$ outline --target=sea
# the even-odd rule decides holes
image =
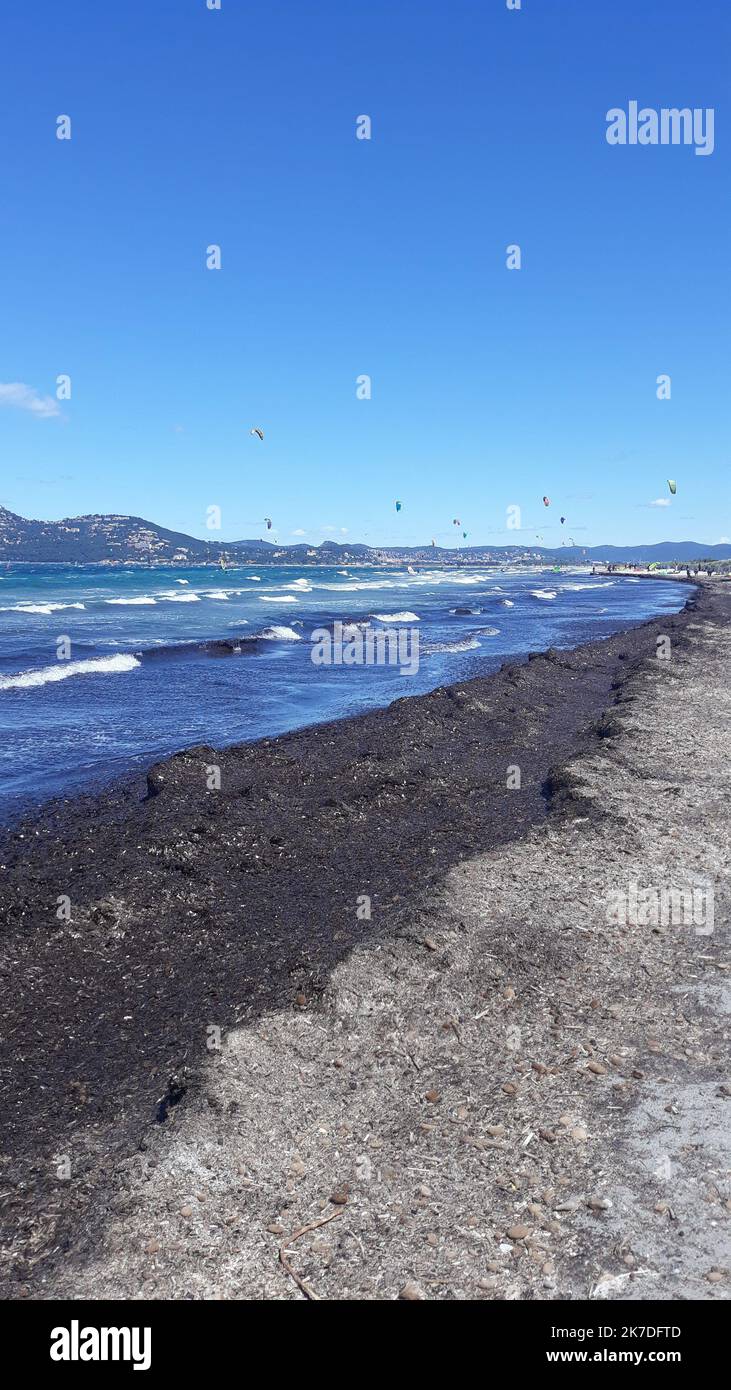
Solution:
[[[670,581],[591,573],[441,568],[417,570],[369,567],[309,568],[243,566],[226,569],[27,565],[0,568],[0,819],[8,822],[50,798],[99,789],[120,776],[144,770],[160,757],[199,743],[221,747],[367,711],[403,697],[494,671],[507,659],[551,646],[568,648],[680,609],[688,598],[688,586]],[[315,663],[313,634],[337,623],[345,625],[344,642],[352,632],[402,631],[418,644],[418,661],[404,664],[336,664]]]

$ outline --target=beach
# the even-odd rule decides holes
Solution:
[[[711,1298],[728,1296],[727,1048],[728,730],[731,588],[714,582],[689,588],[686,608],[574,649],[531,653],[493,673],[394,701],[387,708],[222,750],[201,745],[149,768],[144,799],[135,781],[50,805],[4,836],[1,855],[4,1006],[3,1285],[4,1297],[428,1299]],[[713,890],[713,923],[634,922],[638,890]],[[220,789],[209,790],[210,767],[220,770]]]

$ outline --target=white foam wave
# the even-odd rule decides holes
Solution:
[[[481,643],[474,637],[468,637],[459,641],[430,644],[423,649],[425,654],[442,653],[457,653],[475,649],[480,647]]]
[[[374,590],[391,589],[397,586],[388,580],[383,580],[379,581],[368,581],[352,582],[344,584],[316,583],[313,587],[319,590],[329,591],[338,593],[365,590]]]
[[[529,591],[532,596],[542,600],[554,600],[557,596],[557,592],[555,591],[537,589]]]
[[[31,603],[29,602],[7,607],[0,608],[0,611],[15,612],[34,614],[50,615],[54,612],[69,609],[85,610],[85,605],[79,602],[71,603]]]
[[[401,623],[416,622],[420,621],[419,616],[410,611],[403,611],[401,612],[381,614],[375,613],[371,615],[376,621],[383,622],[392,622]]]
[[[294,631],[291,627],[284,625],[274,625],[267,628],[262,632],[258,634],[258,637],[265,640],[297,642],[303,640],[302,636]]]
[[[288,595],[270,596],[261,594],[260,597],[260,601],[283,604],[284,603],[290,604],[298,602],[297,597],[293,595]]]
[[[128,598],[113,598],[104,600],[105,604],[121,606],[150,606],[156,604],[156,599],[149,596],[139,596]]]
[[[609,587],[613,586],[614,581],[607,581],[599,583],[586,583],[566,584],[562,585],[562,589],[576,591]]]
[[[77,675],[114,674],[128,672],[138,667],[142,663],[134,656],[127,653],[111,656],[64,663],[8,676],[0,676],[0,690],[27,689],[61,681]]]

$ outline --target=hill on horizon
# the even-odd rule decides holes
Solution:
[[[568,562],[605,560],[609,563],[666,561],[689,562],[704,559],[731,560],[731,544],[706,545],[696,541],[668,541],[645,545],[562,546],[555,548],[523,544],[471,546],[457,549],[427,546],[368,546],[362,543],[325,541],[316,546],[303,542],[293,545],[279,544],[261,539],[243,539],[235,542],[207,541],[168,529],[137,516],[122,514],[93,514],[54,521],[28,520],[0,505],[0,561],[77,564],[106,562],[173,563],[183,564],[218,563],[221,558],[301,563],[330,556],[339,562],[347,557],[359,560],[390,558],[439,559],[439,563],[461,563],[484,559],[510,559],[529,558]]]

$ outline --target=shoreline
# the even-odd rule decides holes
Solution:
[[[201,1100],[207,1063],[206,1028],[251,1029],[265,1014],[291,1021],[320,1012],[332,977],[354,951],[412,940],[453,870],[485,852],[511,852],[572,798],[571,782],[557,768],[602,746],[613,730],[612,707],[655,649],[657,633],[669,634],[680,651],[697,621],[728,622],[725,591],[696,585],[684,609],[570,651],[538,652],[491,675],[394,702],[383,710],[223,750],[187,750],[150,769],[146,802],[128,788],[47,808],[4,837],[4,959],[14,988],[8,1006],[4,1151],[11,1156],[5,1218],[15,1237],[5,1296],[48,1297],[65,1265],[80,1272],[101,1242],[105,1193],[114,1186],[114,1169],[169,1136]],[[61,1187],[51,1159],[71,1152],[73,1180]],[[204,770],[213,761],[221,767],[222,791],[206,792]],[[71,922],[55,920],[55,903],[66,892],[71,901]],[[521,790],[506,788],[506,768],[521,768]],[[371,919],[356,917],[357,900],[371,897]],[[40,1217],[48,1208],[56,1213],[47,1231]]]
[[[34,789],[23,793],[13,790],[5,805],[0,799],[0,839],[24,823],[53,810],[57,806],[66,810],[80,800],[88,801],[105,797],[116,797],[124,788],[133,793],[135,788],[144,785],[145,773],[154,757],[162,761],[193,745],[179,744],[166,750],[130,752],[127,759],[116,757],[111,767],[95,767],[84,781],[74,781],[43,790],[42,794]],[[144,663],[163,660],[171,654],[190,660],[194,657],[255,656],[268,644],[256,633],[242,630],[241,635],[233,636],[221,633],[217,636],[199,637],[186,641],[136,646],[134,642],[123,644],[136,659]],[[251,745],[262,740],[316,727],[320,724],[353,717],[347,713],[333,715],[329,710],[319,718],[311,716],[312,722],[293,726],[275,734],[258,732],[249,740],[222,744],[224,749]],[[642,574],[628,572],[626,577],[696,587],[695,582],[685,576]],[[527,660],[527,653],[519,650],[502,656],[502,664]],[[619,627],[615,635],[651,620],[645,616],[632,620],[631,628]],[[362,615],[353,613],[352,622],[359,622]],[[388,704],[370,706],[374,709],[388,708]],[[593,641],[604,641],[605,637],[597,636]]]

